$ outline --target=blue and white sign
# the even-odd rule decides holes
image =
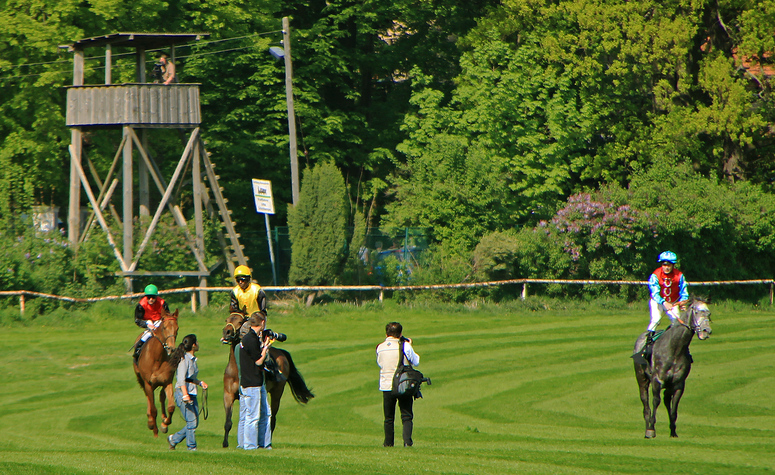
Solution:
[[[257,212],[265,214],[275,214],[271,185],[271,181],[266,180],[252,179],[252,183],[254,194],[254,198]]]

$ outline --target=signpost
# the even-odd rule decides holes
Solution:
[[[253,193],[257,212],[264,214],[271,264],[272,264],[273,284],[277,285],[275,265],[275,260],[271,236],[268,214],[275,214],[271,185],[271,181],[266,180],[252,179]]]

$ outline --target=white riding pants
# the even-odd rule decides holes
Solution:
[[[146,342],[150,337],[152,335],[152,331],[156,329],[161,324],[161,320],[157,321],[147,320],[146,323],[147,328],[143,334],[140,339],[142,342]]]
[[[667,315],[671,323],[676,322],[680,315],[678,306],[674,306],[671,310],[667,311],[663,304],[658,304],[652,299],[649,300],[650,312],[650,323],[647,329],[649,331],[655,331],[662,317]]]

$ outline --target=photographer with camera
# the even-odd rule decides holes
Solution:
[[[168,85],[173,82],[177,83],[176,69],[174,64],[166,53],[161,53],[156,64],[155,64],[151,75],[155,78],[154,83],[162,82],[164,85]]]
[[[230,299],[229,312],[241,314],[246,317],[256,312],[262,313],[266,319],[267,315],[267,299],[265,293],[258,284],[252,281],[251,269],[244,265],[239,265],[234,272],[234,277],[237,285],[233,287],[230,293]],[[275,361],[268,354],[265,365],[267,371],[271,373],[275,381],[281,382],[285,380],[285,376],[280,372]],[[246,319],[239,331],[240,338],[242,338],[248,333],[250,326]],[[272,340],[283,341],[287,340],[284,334],[280,334],[274,334]],[[282,335],[282,339],[278,336]]]
[[[247,450],[253,450],[259,448],[271,449],[271,414],[266,391],[263,366],[267,356],[271,342],[271,336],[264,336],[266,318],[261,312],[254,312],[248,320],[250,328],[242,340],[239,353],[240,363],[240,414],[238,428],[238,447]]]
[[[413,424],[413,396],[396,396],[392,394],[393,377],[399,362],[401,342],[403,340],[404,353],[403,357],[413,366],[419,365],[420,359],[419,355],[414,352],[411,339],[402,336],[402,325],[396,321],[386,324],[386,340],[376,347],[377,363],[380,368],[379,388],[383,395],[384,431],[385,437],[383,446],[391,448],[394,444],[394,430],[395,408],[397,401],[400,409],[403,428],[402,432],[404,447],[410,447],[414,444],[412,438]]]

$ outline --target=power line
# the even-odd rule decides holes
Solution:
[[[228,41],[232,41],[270,35],[283,32],[281,30],[274,30],[255,34],[207,41],[199,41],[177,45],[176,48],[191,47],[195,45],[200,46],[204,46]],[[61,59],[47,62],[27,63],[13,65],[7,68],[15,68],[37,66],[56,64],[69,64],[70,60]],[[215,54],[219,52],[229,52],[249,48],[248,46],[241,48],[235,48],[208,53],[196,53],[200,55],[209,54]],[[133,52],[114,54],[112,58],[119,58],[127,56],[135,56]],[[104,56],[91,56],[84,58],[85,61],[98,60],[104,59]],[[145,51],[149,52],[154,52],[163,51],[167,48],[158,48]],[[37,76],[33,74],[24,76],[9,76],[13,78],[30,77]],[[182,56],[179,58],[186,58],[192,55]],[[5,79],[9,77],[0,77],[0,79]]]
[[[179,56],[175,59],[182,59],[236,51],[244,50],[254,48],[254,45],[207,52],[197,52],[189,55]],[[64,73],[71,72],[70,68],[61,71],[51,70],[42,73],[13,76],[0,76],[0,81],[3,81],[20,78],[39,77],[45,74],[52,73]],[[63,63],[69,64],[69,61],[55,61],[47,63],[35,63],[39,65]],[[88,70],[98,70],[105,69],[106,66],[102,65],[103,66],[90,66]],[[130,55],[134,56],[135,53],[123,53],[112,57],[125,56]],[[99,56],[86,58],[90,60],[97,59],[102,59],[105,57]],[[150,52],[159,51],[163,49],[156,49],[154,50],[146,50]],[[259,36],[261,35],[251,35],[251,37]],[[247,37],[240,37],[240,39],[245,38],[249,38]]]

